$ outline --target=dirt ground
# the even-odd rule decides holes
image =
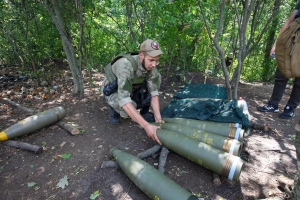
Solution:
[[[72,123],[80,129],[80,134],[74,136],[58,126],[54,124],[33,133],[14,139],[43,147],[44,151],[40,154],[7,146],[0,143],[0,199],[20,199],[25,200],[56,199],[73,199],[86,200],[90,199],[107,200],[146,200],[150,199],[138,187],[133,184],[120,168],[101,168],[101,162],[111,160],[110,149],[117,146],[124,151],[135,155],[157,144],[148,138],[145,132],[129,119],[122,119],[120,125],[111,125],[108,121],[107,107],[104,103],[98,90],[104,75],[100,73],[94,73],[92,83],[85,86],[85,98],[81,99],[71,94],[72,81],[67,79],[59,80],[61,89],[59,93],[46,97],[41,93],[34,96],[24,96],[14,84],[0,88],[0,131],[31,115],[7,103],[3,98],[8,98],[28,108],[41,111],[58,106],[63,106],[66,112],[66,116],[63,121]],[[251,83],[244,83],[239,85],[239,96],[246,100],[253,122],[261,124],[266,123],[275,131],[251,130],[245,137],[241,157],[245,162],[238,182],[232,182],[221,176],[222,183],[219,187],[213,184],[211,171],[186,159],[171,151],[167,159],[165,175],[187,190],[201,198],[214,200],[257,199],[273,196],[284,196],[285,194],[276,181],[277,177],[282,174],[293,178],[296,172],[296,155],[293,143],[295,132],[294,127],[300,117],[299,110],[295,111],[297,116],[290,120],[279,119],[279,113],[261,113],[256,110],[257,106],[264,105],[272,92],[272,84]],[[172,99],[172,95],[178,91],[180,86],[184,85],[183,80],[175,76],[163,80],[160,94],[161,108],[167,106]],[[202,84],[205,78],[200,74],[187,74],[185,80],[191,80],[195,84]],[[282,112],[291,91],[291,86],[288,86],[279,107]],[[156,168],[159,161],[159,156],[150,156],[144,160]],[[224,84],[223,79],[209,77],[206,84]]]

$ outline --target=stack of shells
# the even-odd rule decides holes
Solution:
[[[242,145],[244,137],[244,131],[240,124],[226,123],[219,123],[208,121],[202,121],[190,119],[178,118],[164,118],[165,123],[160,125],[162,129],[157,129],[157,136],[164,146],[176,153],[229,179],[233,181],[238,181],[243,165],[243,160],[239,157],[242,149]],[[152,166],[140,159],[130,154],[123,152],[116,148],[112,148],[111,154],[124,172],[136,186],[140,188],[146,195],[152,199],[169,200],[196,200],[201,199],[190,193]]]

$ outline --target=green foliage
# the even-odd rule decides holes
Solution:
[[[90,195],[90,199],[93,200],[94,200],[99,196],[101,195],[101,191],[100,193],[99,190],[95,191],[94,193]]]
[[[71,157],[73,155],[71,154],[63,154],[62,158],[67,159]]]
[[[29,186],[27,187],[32,187],[36,185],[36,183],[35,182],[31,182],[27,184]]]
[[[103,67],[116,55],[122,52],[138,50],[139,44],[147,38],[151,38],[157,40],[165,54],[161,58],[163,76],[177,75],[182,76],[188,72],[204,72],[206,68],[212,70],[214,75],[223,76],[220,57],[208,35],[209,30],[213,37],[217,30],[220,16],[220,1],[166,0],[138,1],[119,1],[115,0],[105,1],[95,1],[84,0],[80,1],[59,1],[63,20],[68,36],[71,40],[82,68],[91,71],[103,71]],[[51,60],[64,60],[65,55],[59,33],[50,16],[41,1],[27,0],[29,1],[0,1],[1,28],[0,39],[0,65],[2,61],[9,66],[17,65],[23,73],[51,80],[51,76],[46,74],[54,74],[55,67],[48,70]],[[271,81],[276,66],[275,62],[266,56],[270,50],[266,44],[272,44],[283,24],[295,6],[295,2],[290,0],[284,0],[280,8],[280,12],[272,19],[278,21],[275,26],[268,26],[259,43],[247,57],[243,65],[241,77],[249,81]],[[223,28],[218,41],[226,56],[233,53],[235,59],[230,72],[231,76],[237,64],[236,57],[239,51],[237,17],[236,11],[232,1],[225,1],[225,10]],[[274,6],[272,1],[264,1],[257,11],[251,15],[245,37],[248,39],[252,37],[253,42],[259,41],[258,35],[262,32]],[[206,29],[200,10],[199,4],[201,4],[210,30]],[[244,13],[243,1],[237,1],[239,13]],[[255,29],[251,32],[251,26],[256,20]],[[272,30],[276,33],[274,37],[270,37]]]

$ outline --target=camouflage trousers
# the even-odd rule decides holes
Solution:
[[[118,93],[114,93],[109,96],[106,96],[104,95],[105,100],[109,105],[110,106],[118,113],[119,113],[121,117],[125,118],[129,117],[123,108],[119,106],[118,99]],[[132,100],[132,105],[136,108],[137,108],[137,104],[133,101]]]
[[[109,96],[107,96],[103,94],[104,100],[109,106],[110,106],[118,113],[124,118],[127,118],[128,116],[126,112],[119,106],[118,99],[118,94],[116,93],[114,93]],[[104,88],[109,82],[106,77],[104,79],[101,87],[101,91],[103,91]],[[136,105],[137,106],[135,102],[132,102],[133,105],[136,109]]]
[[[119,100],[117,91],[116,93],[114,93],[109,96],[107,96],[103,94],[105,102],[110,106],[118,113],[119,113],[121,117],[125,118],[129,117],[122,107],[120,107],[118,102]],[[102,92],[104,88],[108,83],[109,83],[106,77],[105,77],[102,84],[101,89]],[[161,75],[159,75],[158,89],[160,88],[161,84]],[[137,108],[137,103],[134,101],[132,101],[132,105],[136,108]]]
[[[294,183],[293,194],[295,199],[299,200],[300,198],[300,119],[297,125],[296,123],[295,129],[296,131],[296,135],[294,144],[296,149],[297,161],[297,168],[298,170],[296,175],[294,179]]]

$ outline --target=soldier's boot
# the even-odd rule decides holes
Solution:
[[[140,112],[141,116],[148,122],[155,122],[154,114],[151,112],[149,112],[150,105],[147,105],[141,109]]]
[[[114,125],[118,125],[120,122],[120,114],[115,111],[110,105],[108,109],[109,117],[109,122]]]

